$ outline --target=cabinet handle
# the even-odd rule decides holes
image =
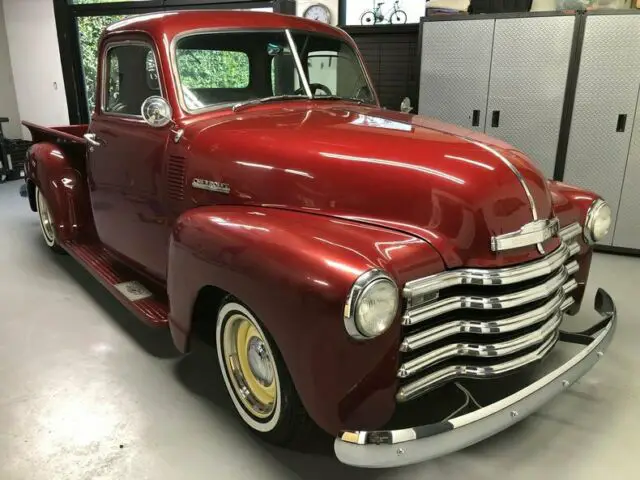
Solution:
[[[472,115],[472,126],[479,126],[480,118],[480,110],[473,110]]]
[[[626,126],[627,114],[620,114],[617,121],[616,132],[624,132],[626,128]]]
[[[494,110],[492,113],[492,121],[491,125],[493,128],[497,128],[499,127],[500,119],[500,111],[498,110]]]

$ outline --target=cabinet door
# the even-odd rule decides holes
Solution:
[[[491,60],[493,32],[495,20],[473,20],[430,21],[423,23],[422,54],[420,78],[419,114],[434,117],[450,123],[484,132],[484,126]]]
[[[619,210],[613,240],[613,245],[621,247],[640,249],[640,97],[637,105],[631,140],[631,145],[626,166]]]
[[[571,55],[575,16],[551,16],[496,20],[486,124],[485,130],[488,135],[500,138],[513,145],[535,161],[548,178],[553,177],[569,64]]]
[[[585,32],[566,161],[564,181],[595,191],[604,197],[611,206],[614,215],[611,233],[600,243],[611,246],[629,150],[631,131],[634,120],[640,77],[640,15],[587,15]]]

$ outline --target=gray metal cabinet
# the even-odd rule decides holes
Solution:
[[[614,240],[614,233],[625,245],[640,249],[640,240],[631,239],[633,215],[637,226],[640,216],[632,211],[632,204],[638,200],[631,191],[633,179],[625,180],[625,171],[629,159],[632,166],[639,160],[629,157],[631,132],[636,112],[640,82],[640,15],[592,15],[587,16],[570,133],[567,151],[564,180],[568,182],[597,192],[604,197],[611,206],[614,215],[613,224],[609,234],[600,244],[619,246]],[[618,218],[617,214],[623,194],[623,183],[628,191],[625,197],[625,208],[619,212],[623,217]],[[640,174],[634,180],[640,181]],[[624,224],[616,225],[624,219]],[[629,173],[635,172],[633,167]]]
[[[423,57],[421,64],[419,110],[420,114],[435,117],[444,121],[480,131],[484,131],[494,29],[495,20],[482,20],[438,21],[423,23],[422,47]]]
[[[614,232],[613,243],[615,246],[628,248],[640,249],[640,100],[636,108],[635,119],[632,132],[631,143],[623,183],[620,204],[617,217],[617,221]]]
[[[553,177],[568,73],[571,56],[575,17],[553,15],[515,18],[465,19],[426,21],[423,26],[419,113],[502,138],[524,152],[535,161],[548,177]]]
[[[570,59],[571,55],[575,16],[552,16],[548,17],[528,17],[496,20],[487,107],[486,133],[504,140],[526,153],[528,157],[535,161],[548,178],[553,178]]]

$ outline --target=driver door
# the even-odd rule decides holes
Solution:
[[[168,219],[164,195],[163,168],[170,127],[154,128],[145,122],[141,114],[142,103],[149,97],[162,94],[154,49],[150,43],[138,39],[112,42],[106,46],[102,68],[102,99],[96,102],[96,109],[89,130],[94,142],[89,148],[88,165],[93,213],[99,239],[106,247],[132,264],[161,280],[166,278],[169,232]]]

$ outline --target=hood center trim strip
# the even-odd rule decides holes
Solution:
[[[483,143],[467,138],[466,140],[492,154],[511,170],[518,180],[528,199],[533,221],[537,221],[539,219],[536,205],[532,194],[524,178],[517,168],[505,157],[493,148]],[[537,250],[543,255],[545,252],[541,243],[537,243]]]

